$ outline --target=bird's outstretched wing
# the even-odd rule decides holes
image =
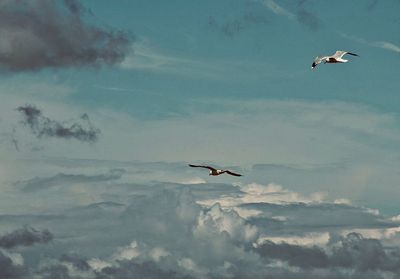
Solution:
[[[338,51],[340,50],[336,51],[334,55],[332,56],[335,58],[341,58],[346,54],[348,54],[354,56],[360,56],[358,55],[357,54],[345,51]]]
[[[235,173],[228,170],[226,170],[222,172],[229,174],[233,176],[243,176],[241,174]]]
[[[208,169],[212,171],[216,171],[216,169],[210,166],[201,165],[197,165],[189,164],[190,167],[197,167],[204,168]]]
[[[348,52],[344,51],[337,50],[332,56],[332,57],[338,59],[336,58],[341,58]]]
[[[326,56],[317,56],[314,60],[311,67],[313,69],[324,60],[328,57]]]

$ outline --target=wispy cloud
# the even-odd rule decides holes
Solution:
[[[68,174],[60,173],[56,175],[51,177],[39,178],[35,178],[25,181],[17,182],[15,185],[19,187],[22,187],[22,191],[27,192],[32,192],[49,189],[49,188],[60,185],[70,185],[83,183],[88,184],[88,183],[103,182],[120,179],[124,172],[122,169],[113,169],[107,174],[92,175],[72,174]]]
[[[184,76],[199,78],[203,77],[214,78],[219,78],[225,74],[223,65],[217,65],[214,63],[208,63],[204,61],[186,58],[165,54],[148,45],[147,43],[136,43],[132,50],[132,55],[129,55],[121,64],[121,68],[129,70],[141,70]]]
[[[294,14],[276,3],[272,0],[263,0],[262,3],[269,9],[273,12],[278,15],[284,16],[292,20],[295,20],[296,18],[295,14]]]
[[[236,17],[228,18],[219,18],[212,16],[208,16],[208,26],[213,29],[219,32],[227,37],[232,38],[243,31],[250,28],[252,26],[260,24],[265,25],[269,24],[269,20],[266,16],[254,13],[255,12],[248,12],[244,14]]]
[[[304,3],[300,2],[299,4],[299,8],[297,9],[295,13],[294,13],[283,7],[278,4],[272,0],[261,0],[261,4],[262,3],[270,10],[277,15],[286,17],[290,20],[294,20],[314,31],[318,29],[320,26],[320,22],[318,17],[313,13],[309,11],[304,8]]]
[[[392,43],[384,41],[376,41],[378,42],[373,42],[372,45],[378,47],[388,50],[393,51],[400,54],[400,46],[398,46]]]
[[[340,35],[346,38],[357,42],[363,44],[378,48],[384,49],[387,50],[400,54],[400,46],[399,46],[387,41],[370,41],[356,36],[350,35],[340,32],[339,33]]]
[[[159,50],[146,41],[142,41],[135,44],[131,51],[131,55],[128,55],[120,65],[122,69],[131,70],[136,70],[173,75],[177,75],[186,77],[195,78],[226,79],[235,81],[238,76],[242,79],[253,79],[259,77],[259,74],[271,76],[287,76],[286,72],[280,72],[265,64],[247,61],[237,61],[215,60],[199,58],[189,58],[165,53],[161,50]],[[255,72],[254,69],[261,69]],[[247,69],[252,68],[251,72]],[[254,72],[259,73],[254,75]]]

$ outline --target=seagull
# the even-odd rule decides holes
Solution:
[[[348,54],[354,56],[359,56],[357,54],[345,51],[342,51],[338,50],[331,56],[317,56],[312,64],[311,68],[313,69],[319,64],[324,61],[324,65],[326,63],[343,63],[348,62],[348,60],[341,58],[346,54]]]
[[[216,176],[226,173],[233,176],[242,176],[241,174],[235,173],[228,170],[222,170],[216,169],[210,166],[196,165],[189,164],[190,167],[196,167],[205,168],[209,169],[209,175]]]

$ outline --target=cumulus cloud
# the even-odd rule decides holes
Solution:
[[[0,247],[2,248],[9,249],[20,246],[31,246],[35,244],[44,244],[50,242],[53,238],[53,234],[47,230],[39,231],[31,227],[23,227],[25,228],[18,229],[9,233],[0,236]]]
[[[16,108],[24,117],[23,124],[29,127],[34,135],[39,138],[45,137],[65,139],[75,139],[79,141],[93,143],[97,141],[100,133],[100,130],[94,127],[91,123],[88,114],[83,114],[80,118],[80,122],[60,122],[51,119],[43,115],[41,110],[33,105],[27,105]]]
[[[17,1],[1,0],[0,23],[0,69],[11,71],[33,71],[49,67],[54,68],[70,67],[109,65],[122,61],[128,49],[130,40],[122,31],[111,31],[85,23],[82,17],[86,10],[78,1],[74,0],[53,1],[49,0],[25,0]]]
[[[239,188],[254,196],[260,194],[266,198],[274,193],[287,198],[287,202],[264,203],[260,200],[238,206],[257,208],[259,214],[244,218],[236,212],[237,205],[224,207],[217,203],[200,206],[194,193],[201,187],[219,187],[206,184],[176,185],[159,183],[156,188],[134,194],[128,190],[139,186],[132,184],[119,194],[131,196],[129,206],[105,202],[63,211],[63,218],[35,219],[37,223],[44,222],[52,226],[52,230],[63,232],[64,236],[52,245],[48,257],[53,259],[42,258],[39,264],[31,266],[29,270],[39,278],[127,278],[196,278],[200,279],[231,278],[369,278],[382,278],[396,275],[399,255],[396,246],[384,247],[382,240],[367,238],[357,233],[343,234],[342,228],[371,227],[380,228],[383,217],[369,210],[348,205],[314,201],[310,198],[307,203],[295,201],[295,196],[288,198],[289,191],[278,185],[268,187],[250,184]],[[210,193],[236,196],[245,193],[232,186],[231,192],[216,192],[209,189]],[[9,268],[23,267],[7,254]],[[16,215],[0,221],[18,222]],[[32,219],[26,217],[19,222],[27,222]],[[314,237],[315,242],[306,239]],[[275,236],[283,236],[280,240]],[[115,184],[112,188],[121,186]]]
[[[146,174],[139,170],[154,172],[162,171],[165,179],[170,172],[178,182],[192,176],[190,171],[180,163],[150,163],[52,159],[47,163],[59,174],[74,173],[73,177],[60,176],[48,177],[51,185],[63,185],[76,184],[69,187],[51,187],[45,191],[20,193],[21,187],[12,187],[23,200],[18,204],[35,203],[39,193],[42,198],[38,212],[58,215],[49,216],[27,215],[0,215],[0,226],[12,228],[25,223],[48,228],[57,235],[57,240],[46,246],[36,245],[17,250],[20,255],[1,249],[9,270],[17,270],[27,278],[80,278],[84,279],[115,278],[191,278],[199,279],[234,278],[292,278],[337,278],[341,279],[370,278],[397,278],[399,227],[397,219],[384,216],[378,211],[360,207],[346,201],[331,199],[325,195],[317,193],[301,194],[274,183],[246,183],[238,185],[213,183],[183,184],[171,182],[136,180]],[[99,168],[113,170],[111,167],[125,169],[116,173],[114,181],[112,171],[98,174]],[[124,179],[116,180],[122,173]],[[60,202],[64,206],[57,211]]]

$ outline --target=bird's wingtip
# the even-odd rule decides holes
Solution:
[[[361,56],[359,55],[351,52],[348,52],[346,53],[354,56]]]

